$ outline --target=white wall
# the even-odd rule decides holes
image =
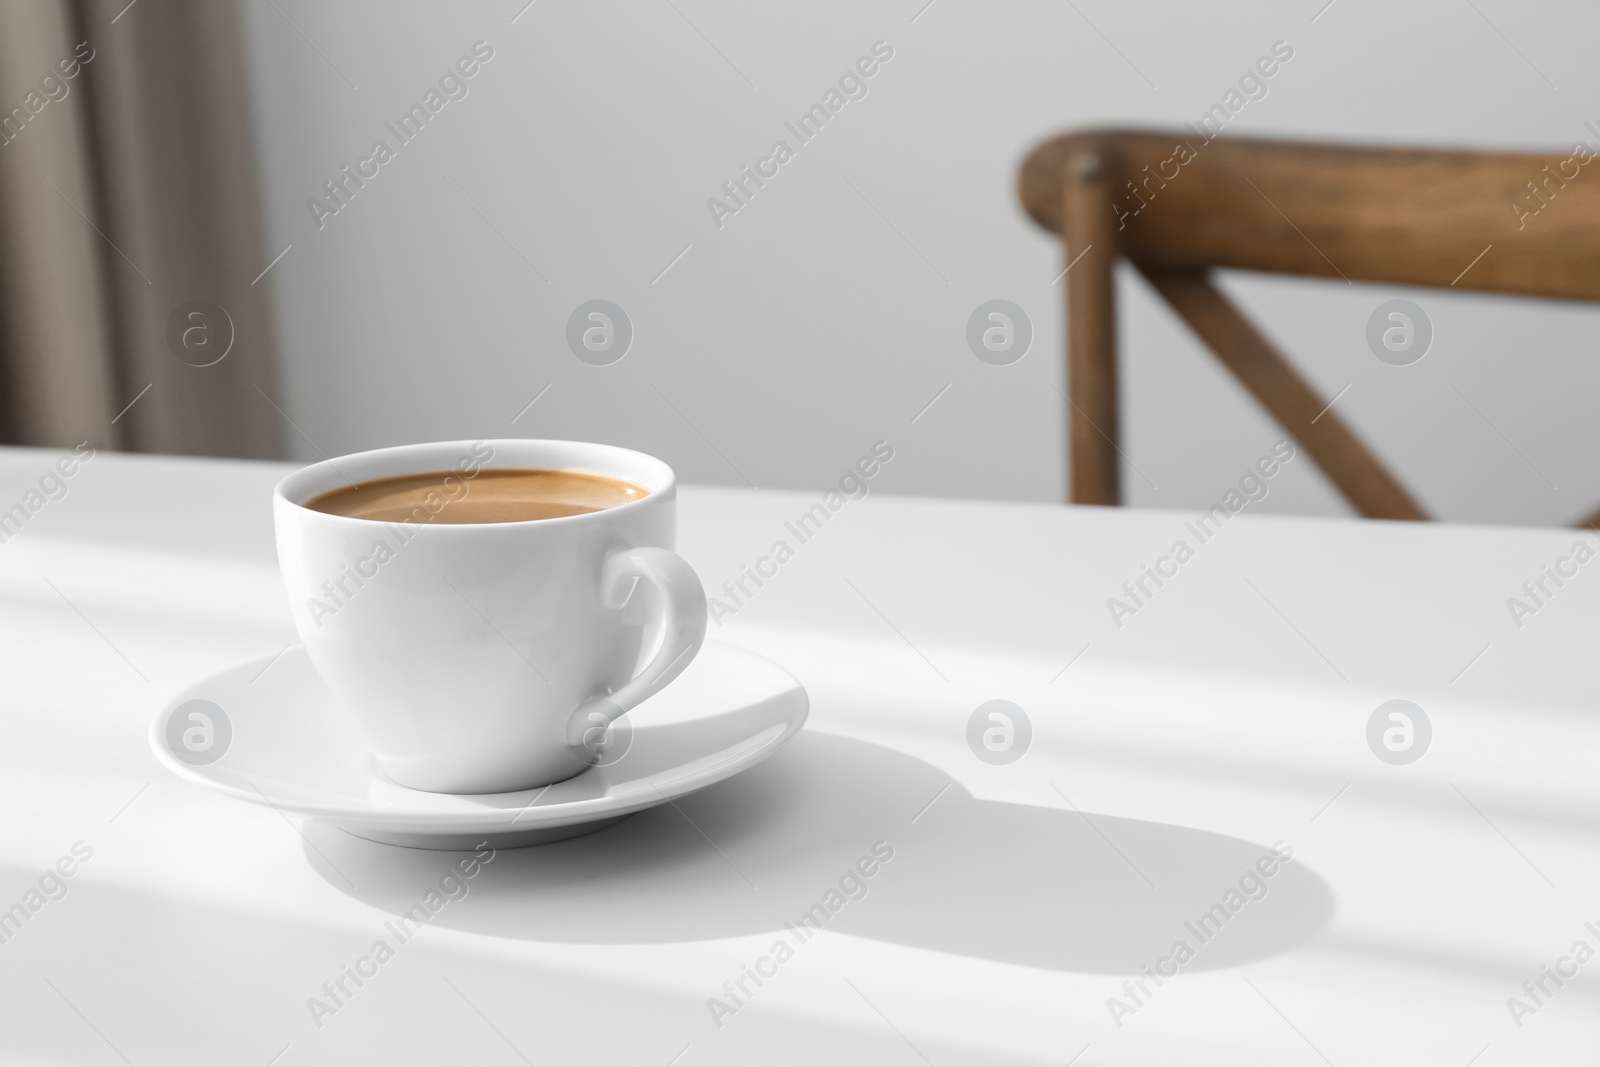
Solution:
[[[1230,131],[1369,142],[1519,148],[1566,148],[1600,112],[1600,73],[1590,59],[1600,13],[1573,0],[1528,9],[1509,0],[1170,3],[921,1],[753,4],[719,0],[539,0],[517,17],[526,0],[450,4],[245,0],[268,230],[274,250],[293,247],[265,278],[275,294],[293,456],[305,458],[418,439],[512,435],[597,438],[660,453],[690,481],[809,488],[829,481],[880,438],[897,449],[879,487],[896,492],[1059,501],[1065,471],[1059,249],[1021,214],[1013,191],[1017,164],[1035,142],[1063,128],[1110,124],[1169,126],[1197,117],[1278,39],[1296,53]],[[1469,295],[1234,276],[1228,287],[1330,397],[1353,382],[1339,406],[1434,513],[1466,522],[1563,523],[1600,504],[1594,400],[1600,393],[1595,308]],[[1123,285],[1127,486],[1134,505],[1197,507],[1215,498],[1281,435],[1137,278]],[[306,202],[370,144],[480,38],[495,58],[321,231]],[[881,39],[894,59],[721,230],[705,202],[779,138],[798,143],[784,128]],[[1365,347],[1365,320],[1379,302],[1402,294],[1424,306],[1437,330],[1432,352],[1411,368],[1384,366]],[[563,340],[569,313],[597,296],[623,306],[637,330],[629,355],[607,368],[580,363]],[[968,314],[993,297],[1024,307],[1036,334],[1028,356],[1008,368],[981,364],[964,341]],[[1337,515],[1349,511],[1304,459],[1286,469],[1261,509]]]

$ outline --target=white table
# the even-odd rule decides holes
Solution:
[[[1591,961],[1516,1026],[1506,1002],[1581,939],[1600,950],[1600,841],[1597,824],[1600,562],[1589,562],[1517,629],[1505,602],[1578,539],[1573,532],[1236,517],[1118,630],[1104,602],[1182,535],[1186,514],[872,498],[849,503],[716,633],[786,664],[812,693],[812,720],[791,747],[748,775],[584,839],[498,855],[474,883],[317,1028],[306,1004],[442,874],[448,855],[375,846],[209,794],[163,772],[145,747],[147,721],[180,686],[239,659],[279,651],[292,637],[274,566],[267,492],[283,465],[98,455],[0,549],[0,636],[6,688],[0,726],[0,910],[16,903],[79,840],[94,853],[0,950],[0,1059],[9,1064],[612,1063],[1152,1063],[1415,1064],[1592,1063],[1600,1015],[1600,961]],[[683,489],[681,548],[712,590],[755,560],[819,494]],[[707,1006],[879,840],[895,852],[853,900],[717,1026]],[[1365,724],[1377,705],[1397,697],[1424,707],[1435,734],[1421,761],[1393,767],[1368,750]],[[1035,736],[1018,762],[992,767],[968,750],[967,718],[992,698],[1025,708]],[[1281,839],[1294,856],[1204,945],[1186,928]],[[1115,1022],[1107,1001],[1182,938],[1194,959]],[[57,453],[0,451],[0,511],[23,498]]]

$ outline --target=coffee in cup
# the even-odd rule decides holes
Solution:
[[[319,512],[383,522],[423,521],[448,524],[499,523],[561,518],[604,510],[648,496],[647,490],[624,480],[597,474],[557,470],[507,468],[480,470],[468,479],[459,469],[393,476],[348,485],[319,494],[303,505]]]
[[[296,628],[313,667],[365,736],[377,771],[400,785],[444,793],[498,793],[536,788],[571,777],[599,760],[593,744],[614,720],[673,680],[696,655],[705,637],[707,610],[703,588],[689,564],[675,554],[675,477],[665,462],[613,446],[564,441],[500,440],[429,444],[383,449],[314,463],[279,482],[273,502],[280,565]]]

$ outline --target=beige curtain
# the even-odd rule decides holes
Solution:
[[[264,246],[256,198],[237,9],[229,0],[0,0],[0,443],[63,446],[87,440],[101,447],[163,452],[265,457],[277,456],[282,425],[268,318],[267,277],[251,285],[277,252]]]

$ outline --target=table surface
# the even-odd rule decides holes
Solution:
[[[38,906],[0,950],[0,1058],[9,1064],[610,1063],[676,1065],[767,1062],[1441,1064],[1590,1063],[1600,1027],[1600,889],[1595,768],[1600,570],[1571,556],[1594,533],[1237,516],[1201,545],[1180,513],[871,497],[847,502],[804,544],[786,527],[823,494],[682,488],[680,547],[714,595],[784,539],[794,554],[720,619],[714,636],[769,655],[807,685],[813,716],[793,745],[751,772],[583,839],[500,854],[330,1015],[307,1006],[442,877],[453,855],[374,845],[205,792],[164,772],[145,746],[147,722],[182,687],[233,662],[282,650],[293,634],[274,564],[268,493],[285,465],[98,454],[48,497],[32,496],[59,453],[0,449],[0,507],[41,505],[0,548],[0,644],[6,692],[0,724],[0,908]],[[1425,756],[1405,766],[1382,761],[1368,745],[1368,718],[1391,699],[1414,701],[1433,727]],[[1032,736],[1020,760],[992,766],[968,745],[968,721],[991,699],[1023,708]],[[1194,551],[1133,613],[1115,620],[1106,603],[1184,539]],[[823,932],[802,940],[783,924],[839,901]],[[1521,588],[1548,566],[1577,571],[1532,602]],[[894,855],[857,884],[846,875],[875,846]]]

